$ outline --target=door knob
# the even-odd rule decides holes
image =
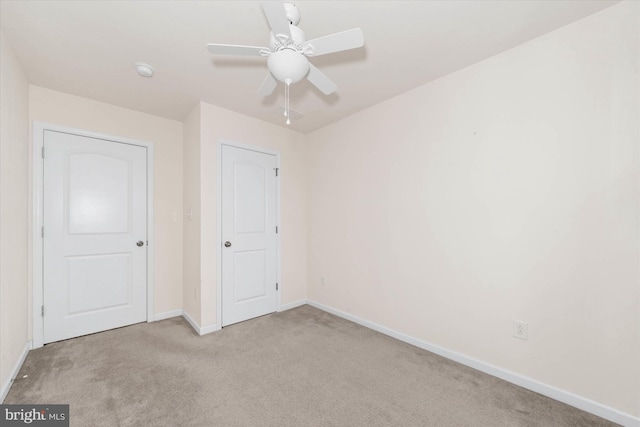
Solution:
[[[224,246],[228,248],[229,247],[231,246],[231,242],[227,241],[224,243]]]
[[[141,247],[145,244],[144,243],[143,241],[139,241],[135,244],[139,247]]]

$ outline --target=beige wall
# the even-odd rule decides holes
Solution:
[[[309,299],[636,416],[640,416],[639,184],[638,75],[638,2],[625,2],[316,131],[306,138]],[[529,341],[512,338],[512,318],[529,322]]]
[[[201,314],[200,305],[201,278],[200,274],[201,258],[200,246],[201,242],[201,227],[200,204],[201,193],[200,172],[200,133],[201,129],[200,114],[200,105],[199,102],[183,123],[184,136],[183,171],[183,191],[184,221],[183,226],[184,234],[183,267],[183,309],[194,322],[200,323]]]
[[[182,309],[182,244],[183,226],[182,221],[183,167],[182,162],[183,148],[182,144],[183,132],[182,123],[175,121],[35,86],[29,85],[29,113],[30,125],[35,121],[61,125],[94,132],[142,140],[153,143],[154,149],[154,201],[155,275],[154,302],[155,314]]]
[[[201,219],[201,278],[202,282],[201,299],[201,326],[205,327],[217,323],[216,299],[217,295],[216,285],[217,227],[217,148],[218,140],[223,139],[266,148],[280,152],[281,158],[281,244],[282,251],[281,272],[281,302],[285,304],[301,300],[306,298],[306,207],[305,168],[302,135],[296,132],[261,121],[218,107],[205,103],[201,103],[201,161],[200,165],[201,181],[201,212],[196,213]],[[185,212],[193,207],[185,205]]]
[[[31,283],[28,252],[30,181],[27,131],[34,120],[153,142],[155,151],[155,312],[184,309],[202,328],[216,324],[217,145],[219,138],[263,147],[281,152],[282,304],[310,299],[636,416],[640,416],[640,229],[638,97],[638,2],[626,2],[306,135],[201,102],[182,123],[30,85],[5,42],[1,41],[0,214],[0,385],[4,384],[29,336]],[[512,318],[529,322],[529,341],[512,339]]]
[[[27,80],[11,48],[0,28],[0,395],[11,378],[11,374],[28,342],[28,219],[29,190],[28,185],[28,85]]]

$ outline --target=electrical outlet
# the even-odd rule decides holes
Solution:
[[[325,284],[325,276],[320,276],[320,282],[321,286],[323,286],[324,288]]]
[[[528,340],[528,324],[525,322],[520,321],[516,320],[513,320],[513,337],[520,339],[527,340]]]

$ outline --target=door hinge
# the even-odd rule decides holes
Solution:
[[[276,292],[278,289],[278,283],[276,283]]]
[[[44,145],[41,150],[41,157],[44,158],[45,158],[45,152]]]
[[[43,318],[44,316],[44,305],[42,305],[41,308],[41,314]]]
[[[41,237],[44,238],[44,226],[42,226],[41,229]]]
[[[275,172],[275,176],[278,177],[278,174],[279,168],[274,168]]]
[[[275,229],[276,234],[278,234],[278,226],[276,226]]]

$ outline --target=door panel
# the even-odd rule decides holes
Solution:
[[[267,172],[263,166],[249,163],[238,162],[233,166],[234,170],[233,193],[234,191],[234,231],[236,234],[245,233],[264,233],[266,228],[267,216],[266,201],[267,183]]]
[[[47,130],[44,137],[45,158],[44,163],[44,255],[43,259],[44,289],[44,343],[51,342],[132,324],[146,320],[147,282],[147,215],[146,148],[132,145]],[[135,245],[139,240],[143,246]]]
[[[68,164],[69,182],[68,187],[68,225],[70,234],[127,233],[130,227],[129,221],[130,213],[130,190],[131,178],[129,169],[130,163],[123,159],[102,155],[80,153],[68,155]]]
[[[255,251],[238,251],[234,252],[234,267],[235,274],[234,281],[234,303],[238,303],[266,296],[267,277],[266,270],[267,254],[265,250],[257,250]]]
[[[276,288],[277,274],[276,195],[276,156],[246,149],[223,145],[222,150],[222,232],[223,242],[228,242],[230,246],[222,246],[222,326],[228,325],[276,311],[277,307],[277,295]]]
[[[131,254],[106,254],[87,256],[72,256],[66,257],[67,262],[69,303],[68,315],[70,315],[131,304],[132,287],[131,262]]]

